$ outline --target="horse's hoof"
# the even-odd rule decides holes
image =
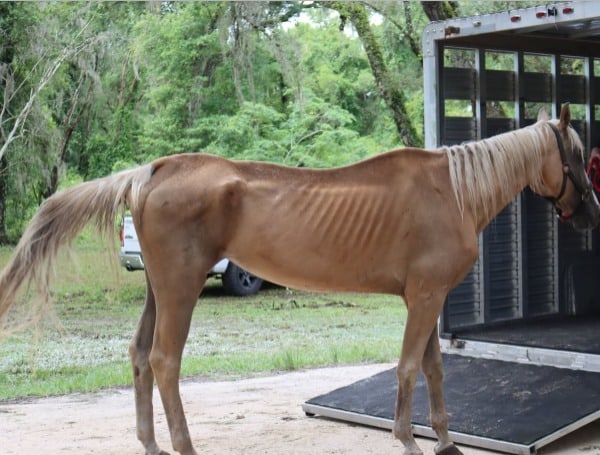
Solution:
[[[449,446],[436,453],[438,455],[465,455],[453,444]]]
[[[416,449],[416,451],[407,449],[405,449],[403,453],[403,455],[423,455],[423,453],[420,449]]]

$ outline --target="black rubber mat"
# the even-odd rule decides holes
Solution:
[[[444,355],[444,391],[451,431],[524,445],[532,445],[536,441],[600,410],[600,374],[543,366],[526,365],[494,360],[476,359],[454,355]],[[396,379],[395,368],[306,401],[310,404],[389,420],[393,420],[396,394]],[[424,377],[420,375],[415,391],[413,406],[413,424],[429,426],[428,398]]]
[[[595,316],[568,317],[543,319],[529,321],[512,321],[508,324],[491,327],[468,329],[456,332],[455,336],[462,339],[526,346],[586,353],[591,354],[600,354],[600,316]]]

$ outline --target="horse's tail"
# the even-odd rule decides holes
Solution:
[[[142,206],[141,191],[144,185],[150,178],[153,166],[149,164],[137,168],[76,185],[53,195],[42,204],[23,234],[10,260],[0,274],[0,321],[15,300],[16,294],[25,282],[34,284],[37,290],[47,302],[49,290],[49,281],[56,257],[61,247],[68,246],[87,224],[93,223],[109,242],[110,248],[115,249],[114,230],[116,217],[124,211],[128,205],[133,211]]]

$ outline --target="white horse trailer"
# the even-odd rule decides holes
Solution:
[[[446,401],[450,417],[450,429],[457,442],[503,452],[529,454],[568,433],[600,418],[600,232],[578,232],[558,221],[550,204],[526,189],[480,235],[480,258],[463,283],[449,294],[439,325],[444,360]],[[588,154],[592,146],[600,146],[600,1],[559,3],[431,23],[423,33],[423,50],[426,148],[432,148],[480,139],[534,123],[542,106],[556,118],[563,103],[570,102],[573,116],[572,126],[579,132]],[[396,385],[393,370],[307,401],[304,405],[305,412],[386,428],[392,427]],[[415,394],[413,422],[416,435],[433,436],[428,421],[428,404],[424,381],[420,380]]]
[[[540,107],[546,107],[556,117],[562,104],[568,101],[575,112],[572,123],[589,151],[593,145],[600,145],[600,133],[597,110],[600,104],[600,2],[570,2],[434,23],[427,27],[423,36],[425,105],[426,147],[434,147],[483,138],[533,123]],[[600,345],[597,334],[600,328],[600,255],[597,232],[577,232],[557,220],[549,204],[526,190],[501,213],[481,236],[479,260],[465,281],[450,294],[440,326],[446,350],[453,353],[484,353],[496,359],[524,361],[600,372]]]

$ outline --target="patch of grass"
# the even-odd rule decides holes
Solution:
[[[236,298],[225,295],[219,281],[210,279],[197,304],[182,364],[182,377],[201,376],[212,378],[237,377],[330,365],[394,361],[400,351],[406,311],[399,297],[377,295],[305,293],[269,285],[255,296]],[[55,318],[45,317],[41,328],[16,333],[0,341],[0,400],[90,391],[108,387],[131,385],[132,381],[128,357],[128,345],[141,313],[145,293],[143,273],[111,268],[105,247],[92,236],[85,236],[75,244],[74,262],[68,254],[61,258],[53,288]],[[6,262],[11,248],[0,248],[0,266]]]

